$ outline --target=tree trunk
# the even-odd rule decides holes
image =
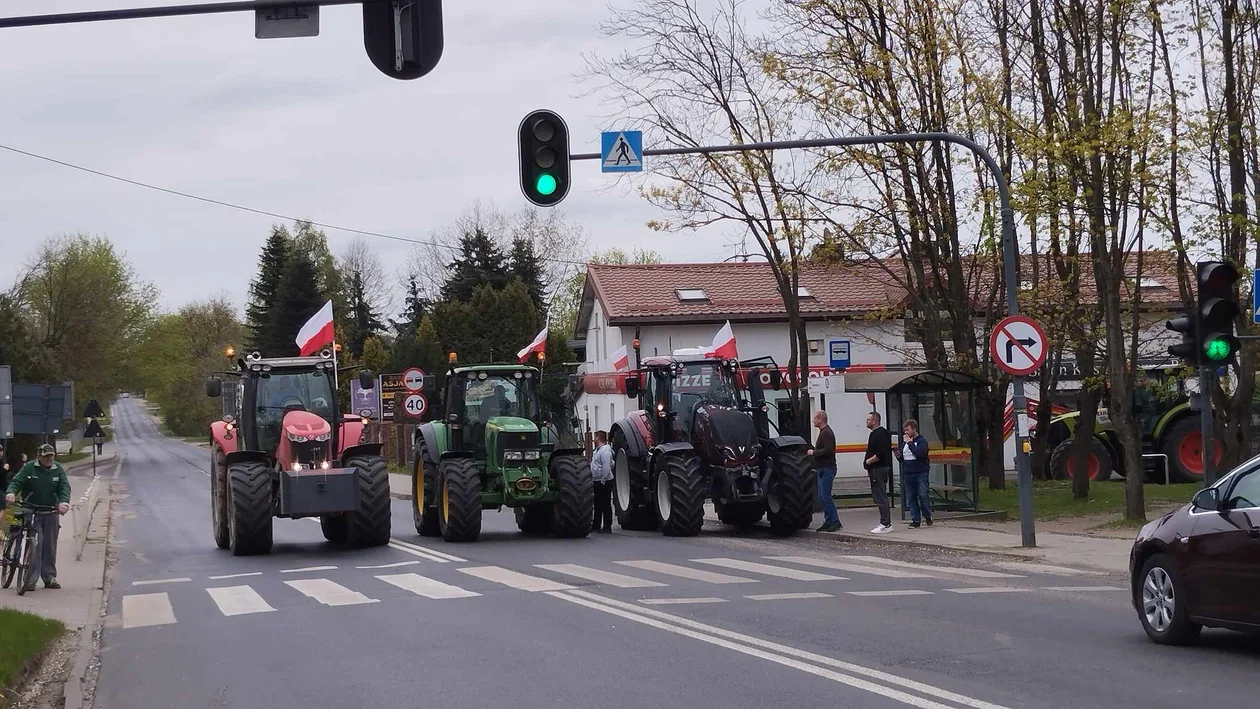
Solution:
[[[1085,385],[1085,380],[1077,395],[1077,404],[1079,416],[1073,438],[1073,442],[1069,462],[1067,469],[1071,475],[1073,496],[1076,499],[1088,499],[1090,484],[1088,458],[1094,435],[1099,405],[1099,396],[1095,387]],[[1093,370],[1092,360],[1089,364],[1089,371]]]

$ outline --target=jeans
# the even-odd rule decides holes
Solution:
[[[833,482],[838,470],[833,466],[821,466],[817,468],[818,490],[818,496],[822,506],[825,524],[834,525],[839,523],[837,509],[832,498]]]
[[[604,529],[611,530],[613,517],[611,498],[615,481],[609,480],[607,481],[595,481],[594,486],[594,510],[592,526],[593,530]]]
[[[888,467],[877,467],[868,470],[868,476],[870,481],[873,500],[879,511],[881,526],[891,526],[891,518],[889,501],[887,495],[887,489],[891,471]]]
[[[36,579],[42,579],[45,583],[56,577],[56,554],[60,525],[59,515],[54,512],[38,515],[35,526],[39,534],[39,541],[29,578],[31,587],[35,584]]]
[[[915,473],[907,473],[903,475],[904,494],[911,514],[912,523],[918,524],[922,517],[929,519],[933,516],[929,496],[929,475],[927,471]]]

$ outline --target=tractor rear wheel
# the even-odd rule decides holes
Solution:
[[[515,508],[515,516],[518,528],[522,532],[529,535],[540,536],[548,534],[552,531],[554,516],[551,504],[537,504],[524,507]]]
[[[1169,476],[1171,482],[1176,483],[1197,482],[1203,480],[1204,466],[1204,449],[1200,420],[1196,417],[1184,417],[1169,427],[1165,434],[1161,452],[1168,456]],[[1215,462],[1219,463],[1221,456],[1221,447],[1214,440]]]
[[[216,448],[211,451],[211,492],[212,524],[214,540],[218,548],[225,549],[230,547],[227,483],[227,471],[222,452]]]
[[[273,538],[272,532],[273,510],[271,473],[263,461],[244,461],[227,466],[228,498],[229,546],[234,556],[265,554],[271,550]]]
[[[549,462],[549,474],[559,493],[559,501],[552,506],[553,518],[552,530],[557,537],[566,538],[579,538],[588,536],[592,525],[594,507],[593,494],[593,480],[588,459],[577,455],[553,455]]]
[[[1113,471],[1114,465],[1110,452],[1104,444],[1096,437],[1091,437],[1086,458],[1087,474],[1091,481],[1101,480],[1105,481],[1110,479]],[[1050,463],[1050,469],[1055,480],[1072,480],[1075,473],[1075,462],[1072,457],[1072,449],[1075,443],[1074,439],[1069,438],[1058,445],[1051,454]]]
[[[439,466],[439,515],[441,536],[447,542],[470,542],[479,539],[482,523],[482,507],[481,502],[482,482],[474,461],[470,458],[451,458],[441,462]]]
[[[348,519],[346,515],[340,514],[335,515],[325,515],[320,517],[321,529],[326,540],[335,544],[341,544],[346,542],[348,538]]]
[[[438,470],[437,464],[431,460],[423,439],[417,439],[413,466],[412,501],[413,521],[418,534],[427,538],[440,535],[437,484]]]
[[[810,525],[813,515],[813,506],[816,495],[816,486],[813,470],[807,465],[804,450],[799,446],[779,448],[772,455],[770,463],[773,467],[767,491],[766,503],[770,525],[773,532],[782,536],[789,536]]]
[[[743,529],[751,527],[758,523],[766,513],[766,504],[762,502],[742,503],[723,503],[715,501],[715,510],[721,523]]]
[[[699,458],[692,452],[664,456],[655,475],[655,493],[657,518],[663,533],[668,536],[690,537],[699,534],[703,525],[705,492],[705,480],[700,468]]]
[[[614,507],[619,526],[624,530],[637,531],[655,531],[658,527],[659,523],[649,497],[634,494],[644,485],[647,474],[644,460],[631,455],[625,435],[619,427],[614,430],[612,438],[614,477]]]
[[[347,515],[347,541],[352,545],[358,547],[382,546],[389,543],[392,521],[388,473],[384,459],[377,455],[355,455],[346,460],[345,465],[356,469],[356,481],[358,489],[358,507]]]

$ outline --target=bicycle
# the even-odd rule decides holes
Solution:
[[[39,532],[35,523],[39,516],[57,513],[57,507],[20,503],[13,515],[20,518],[19,522],[11,525],[0,559],[0,588],[8,589],[16,577],[18,584],[17,592],[19,596],[26,594],[29,582],[28,575],[31,570],[34,554],[39,552]]]

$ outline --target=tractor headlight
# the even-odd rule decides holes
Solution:
[[[324,470],[327,470],[331,468],[331,464],[330,461],[325,460],[320,463],[320,468]]]
[[[306,443],[309,439],[305,436],[289,434],[289,440],[296,443]]]
[[[292,470],[296,472],[302,470],[303,468],[302,464],[299,462],[295,461],[292,465]]]
[[[331,438],[331,431],[317,436],[312,439],[312,440],[320,442],[327,441]]]
[[[732,460],[736,458],[735,452],[732,448],[728,447],[723,447],[723,452],[725,456],[728,460]]]
[[[519,461],[523,460],[523,451],[507,451],[504,455],[504,461]]]
[[[540,458],[540,452],[536,450],[530,450],[524,452],[523,456],[524,460],[533,461],[538,461]]]

